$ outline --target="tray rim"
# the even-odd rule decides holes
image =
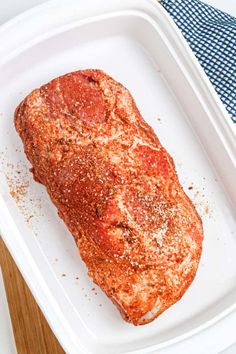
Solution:
[[[221,115],[224,128],[228,133],[232,142],[236,132],[235,127],[225,108],[219,98],[213,87],[185,41],[174,23],[164,9],[154,0],[134,0],[133,5],[135,8],[135,3],[146,4],[156,7],[162,13],[163,17],[175,34],[178,44],[186,53],[194,72],[198,74],[205,88],[210,94],[209,100],[214,103],[219,115]],[[65,350],[69,347],[73,349],[62,337],[59,332],[60,332],[55,323],[55,319],[52,321],[50,316],[46,313],[46,308],[40,298],[39,290],[34,287],[33,281],[29,273],[25,269],[19,256],[17,256],[17,247],[11,243],[9,239],[6,235],[10,234],[9,230],[15,233],[19,232],[4,203],[0,194],[0,208],[1,214],[6,217],[0,222],[0,227],[3,239],[9,249],[35,297],[54,332],[56,333]],[[1,57],[0,62],[0,66],[6,63],[12,58],[23,52],[26,48],[38,43],[42,40],[76,26],[85,24],[91,21],[107,18],[110,12],[86,18],[70,22],[70,19],[67,24],[54,24],[55,30],[51,29],[45,32],[45,38],[39,35],[33,40],[26,41],[25,45],[20,46],[16,51],[10,51]],[[226,320],[229,315],[235,312],[235,324],[236,322],[236,303],[224,311],[207,322],[184,334],[160,344],[155,345],[144,349],[126,352],[129,353],[150,353],[158,349],[169,347],[204,331],[221,321]],[[50,8],[63,2],[61,0],[51,0],[44,3],[24,12],[1,26],[0,27],[0,39],[4,39],[5,33],[17,30],[19,22],[23,21],[26,22],[34,16],[40,16]],[[76,0],[76,7],[82,6],[82,0]],[[22,246],[21,248],[27,259],[30,256]],[[81,352],[88,353],[87,349],[81,345]],[[89,3],[96,3],[96,0],[88,0]],[[108,3],[110,0],[103,0],[103,3]],[[69,2],[74,4],[75,0],[69,0]],[[41,287],[41,292],[44,292],[42,286]],[[224,325],[225,331],[227,330],[226,325]],[[125,5],[125,0],[121,1]],[[55,316],[56,311],[52,312]],[[118,13],[116,10],[112,13]],[[229,346],[228,342],[225,348]],[[30,265],[32,266],[32,258]],[[62,333],[66,333],[64,329]],[[127,11],[124,8],[123,12]]]

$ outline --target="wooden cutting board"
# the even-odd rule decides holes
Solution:
[[[6,247],[1,237],[0,238],[0,265],[2,270],[11,318],[16,344],[18,354],[63,354],[65,353],[51,330],[45,318],[34,299],[29,289],[21,275],[14,261]]]

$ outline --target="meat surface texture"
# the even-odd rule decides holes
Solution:
[[[88,269],[88,273],[114,303],[125,320],[136,325],[148,323],[181,298],[193,280],[200,260],[203,236],[202,222],[190,200],[184,192],[178,180],[173,160],[160,143],[153,130],[142,118],[129,91],[119,83],[100,70],[84,70],[67,74],[55,79],[30,93],[17,108],[15,112],[15,126],[23,142],[26,155],[31,163],[34,178],[45,186],[61,217],[74,237],[82,258]]]

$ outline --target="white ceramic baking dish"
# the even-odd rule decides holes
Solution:
[[[161,6],[155,0],[74,0],[62,1],[50,1],[20,16],[1,27],[0,32],[0,151],[1,157],[0,196],[0,225],[2,235],[17,264],[51,326],[67,353],[75,354],[90,353],[102,354],[135,353],[216,353],[235,342],[236,310],[236,242],[234,213],[236,205],[235,129],[217,95],[176,27]],[[15,107],[31,90],[59,75],[82,68],[100,68],[125,85],[133,95],[145,119],[155,130],[162,143],[174,157],[181,182],[202,216],[205,233],[204,249],[198,273],[191,287],[180,301],[152,323],[141,327],[135,327],[123,321],[115,308],[106,297],[91,281],[77,251],[72,237],[58,216],[43,187],[33,181],[21,144],[13,125],[13,115]]]

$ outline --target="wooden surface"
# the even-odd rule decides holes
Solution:
[[[18,354],[63,354],[64,352],[51,330],[41,311],[35,301],[30,291],[22,277],[15,263],[2,240],[0,236],[0,263],[2,270],[11,317]]]

